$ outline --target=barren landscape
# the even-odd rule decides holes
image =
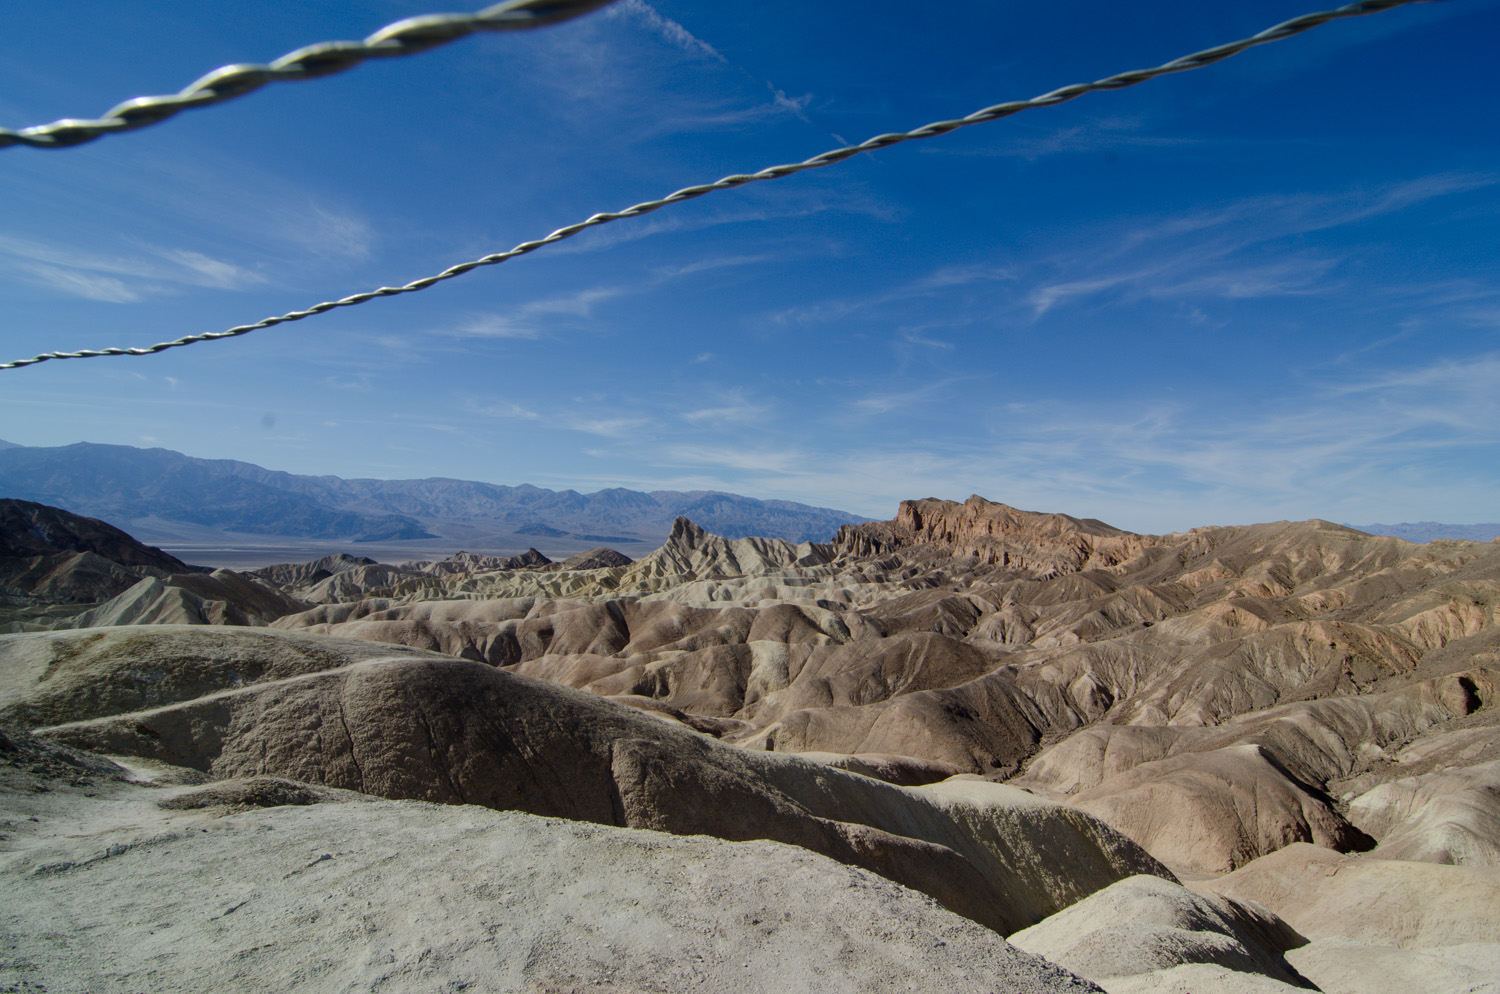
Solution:
[[[0,296],[5,302],[0,438],[0,994],[1500,994],[1500,183],[1493,66],[1500,0],[1223,3],[852,3],[512,0],[441,14],[420,0],[231,3],[10,4],[0,78]]]
[[[197,570],[104,525],[36,504],[6,500],[1,653],[0,991],[271,990],[998,990],[1440,992],[1500,991],[1500,626],[1500,544],[1382,538],[1319,520],[1140,535],[1068,515],[1027,512],[979,498],[905,501],[893,521],[845,525],[829,543],[719,537],[680,517],[662,547],[634,561],[603,548],[555,564],[537,552],[388,565],[350,555],[244,573]]]

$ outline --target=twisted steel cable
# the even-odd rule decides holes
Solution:
[[[837,163],[863,152],[879,150],[907,141],[938,136],[969,126],[1007,117],[1033,108],[1053,106],[1099,90],[1123,89],[1165,75],[1201,68],[1256,46],[1282,40],[1334,20],[1366,15],[1428,0],[1362,0],[1329,10],[1307,14],[1270,27],[1250,37],[1184,56],[1154,68],[1127,71],[1090,83],[1072,84],[1027,100],[1010,101],[986,107],[964,117],[932,123],[908,132],[883,134],[794,163],[772,166],[750,174],[734,174],[710,183],[682,188],[662,198],[645,202],[614,212],[595,214],[584,220],[558,229],[540,239],[523,242],[509,250],[452,266],[441,272],[397,287],[386,286],[218,332],[193,335],[143,348],[113,348],[49,353],[1,364],[0,369],[16,368],[50,360],[123,355],[146,355],[181,346],[239,336],[249,332],[299,320],[337,308],[360,304],[376,298],[416,292],[483,266],[495,265],[574,236],[589,228],[653,212],[666,206],[755,182],[772,180]]]
[[[474,33],[531,29],[571,19],[606,5],[615,0],[509,0],[472,14],[442,14],[411,17],[388,25],[361,41],[324,42],[299,48],[267,64],[233,64],[214,70],[176,94],[140,97],[123,102],[97,119],[66,119],[18,130],[0,128],[0,148],[21,144],[41,148],[61,148],[89,142],[104,135],[136,129],[165,120],[186,109],[209,106],[247,94],[269,83],[319,78],[344,71],[372,58],[386,58],[423,52]]]

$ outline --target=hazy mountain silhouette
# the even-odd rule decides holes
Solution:
[[[0,442],[0,495],[44,503],[123,524],[156,540],[205,529],[258,536],[370,542],[438,538],[472,541],[476,535],[501,539],[514,535],[568,536],[590,542],[661,542],[677,516],[687,516],[724,537],[769,536],[794,542],[829,539],[843,524],[868,520],[851,513],[785,501],[764,501],[728,493],[660,491],[647,493],[612,487],[592,494],[452,479],[384,480],[294,475],[239,461],[194,458],[166,449],[80,443],[57,447],[31,447]]]
[[[1414,542],[1424,543],[1441,539],[1451,539],[1486,542],[1491,541],[1500,536],[1500,522],[1468,524],[1452,524],[1426,521],[1389,524],[1349,524],[1348,526],[1370,534],[1395,537]]]

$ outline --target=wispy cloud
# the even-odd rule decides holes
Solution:
[[[619,416],[607,418],[591,418],[571,417],[563,420],[560,425],[570,430],[612,438],[623,438],[645,427],[651,423],[649,418],[630,416]]]
[[[1113,250],[1119,254],[1131,253],[1145,244],[1171,242],[1189,234],[1214,232],[1227,236],[1231,248],[1334,228],[1391,214],[1434,199],[1493,186],[1500,182],[1500,173],[1440,173],[1374,188],[1356,187],[1332,193],[1250,197],[1206,210],[1186,212],[1159,223],[1143,226],[1127,234]]]
[[[486,417],[514,420],[537,421],[542,420],[542,415],[537,412],[515,403],[490,403],[486,404],[470,401],[464,406],[468,412]]]
[[[685,132],[721,132],[754,126],[773,121],[788,114],[804,121],[808,120],[804,107],[811,99],[792,100],[779,91],[774,91],[771,100],[746,103],[738,96],[714,103],[695,102],[692,106],[665,113],[652,121],[641,123],[640,134],[652,136],[678,134]]]
[[[543,337],[543,330],[537,320],[552,317],[589,317],[596,305],[633,291],[637,288],[614,286],[596,286],[581,289],[570,293],[536,300],[521,305],[509,312],[476,315],[447,330],[448,334],[469,338],[535,340]]]
[[[463,337],[534,340],[540,337],[540,332],[533,326],[519,323],[515,318],[496,314],[490,314],[473,318],[460,324],[453,331]]]
[[[36,282],[49,286],[66,294],[104,302],[117,303],[135,302],[142,299],[141,288],[128,286],[124,281],[115,277],[99,275],[78,269],[60,267],[38,262],[21,262],[16,267],[22,272],[29,274]]]
[[[702,272],[753,265],[773,260],[774,256],[767,254],[723,256],[699,260],[678,266],[664,266],[656,268],[654,272],[663,279],[675,279]]]
[[[521,313],[528,316],[547,314],[555,314],[586,317],[592,313],[596,305],[634,291],[634,287],[612,286],[595,286],[581,289],[568,294],[531,302],[521,307]]]
[[[173,287],[194,286],[221,289],[241,289],[266,282],[263,276],[253,271],[194,251],[162,248],[138,243],[129,245],[134,251],[129,254],[107,254],[60,244],[0,234],[0,255],[12,257],[14,269],[32,276],[33,280],[72,295],[109,302],[132,302],[171,291]]]
[[[1158,299],[1198,301],[1214,298],[1233,300],[1332,292],[1339,288],[1328,278],[1344,261],[1339,255],[1298,248],[1267,263],[1258,250],[1323,231],[1384,217],[1442,197],[1500,184],[1500,174],[1442,173],[1377,188],[1358,188],[1323,194],[1260,196],[1180,215],[1132,229],[1087,251],[1054,257],[1033,268],[1070,274],[1068,279],[1048,281],[1043,278],[1025,297],[1034,320],[1067,303],[1110,293],[1123,300]]]
[[[762,425],[768,422],[773,410],[771,405],[749,401],[741,391],[729,391],[722,395],[724,403],[687,411],[679,415],[681,420],[690,424],[741,425]]]
[[[940,396],[950,389],[958,380],[954,378],[948,378],[939,381],[931,382],[907,391],[888,391],[871,394],[851,402],[850,407],[856,413],[867,416],[879,416],[925,404],[935,397]]]
[[[1166,282],[1150,288],[1151,295],[1162,298],[1211,296],[1229,299],[1246,299],[1276,296],[1299,295],[1330,291],[1325,278],[1341,261],[1336,259],[1304,257],[1270,264],[1240,268],[1230,268],[1214,272],[1188,275],[1176,282]]]
[[[1468,309],[1463,313],[1464,321],[1472,327],[1493,328],[1500,329],[1500,307]]]
[[[1500,454],[1492,426],[1500,421],[1500,352],[1407,368],[1334,370],[1309,378],[1268,405],[1263,398],[1239,403],[1216,395],[1172,401],[1057,399],[969,404],[955,411],[943,385],[862,397],[847,406],[868,417],[907,407],[916,414],[910,427],[883,432],[878,442],[850,429],[836,413],[817,414],[793,432],[766,426],[749,444],[709,430],[670,442],[656,435],[632,436],[600,457],[626,458],[630,466],[657,468],[650,484],[729,490],[806,500],[877,516],[891,515],[898,500],[921,496],[962,499],[972,492],[1019,506],[1096,516],[1136,530],[1169,531],[1204,524],[1315,517],[1360,521],[1400,500],[1431,502],[1430,461],[1435,453],[1452,452],[1472,466],[1478,453]],[[1493,507],[1493,480],[1475,472],[1453,475],[1445,485],[1445,498],[1475,507]],[[976,426],[1004,426],[933,437],[922,427],[922,410],[942,402],[946,417],[969,417]]]
[[[326,259],[361,261],[370,257],[376,239],[374,229],[366,219],[354,212],[309,200],[299,204],[280,204],[271,210],[264,223],[271,233],[313,255]]]
[[[1500,422],[1500,354],[1491,353],[1419,367],[1348,374],[1337,380],[1312,380],[1268,414],[1255,410],[1209,409],[1207,397],[1195,404],[1153,405],[1134,417],[1072,405],[1013,417],[1007,421],[1006,470],[1021,479],[1063,472],[1102,494],[1141,490],[1135,484],[1122,488],[1117,481],[1150,479],[1154,490],[1183,503],[1219,494],[1260,515],[1279,511],[1297,516],[1338,516],[1341,506],[1356,517],[1360,505],[1374,508],[1390,488],[1415,482],[1415,469],[1443,449],[1473,452],[1498,448],[1491,426]],[[1455,477],[1455,487],[1471,485]]]
[[[808,463],[808,455],[794,450],[770,451],[766,450],[756,451],[730,446],[722,447],[707,445],[678,445],[668,448],[663,457],[669,465],[710,465],[742,470],[783,473],[794,472]]]
[[[902,333],[901,340],[909,344],[916,345],[931,349],[936,349],[946,351],[951,351],[955,349],[954,343],[946,341],[923,336],[914,331]]]
[[[186,250],[161,250],[162,257],[179,265],[189,272],[197,274],[201,285],[227,289],[236,289],[252,283],[263,283],[264,278],[239,266],[210,257],[198,252]]]
[[[1337,259],[1304,257],[1260,265],[1240,265],[1217,258],[1213,251],[1160,260],[1150,268],[1125,271],[1092,279],[1045,285],[1032,290],[1028,298],[1034,318],[1040,318],[1059,304],[1116,291],[1126,299],[1199,299],[1203,298],[1246,299],[1307,294],[1331,291],[1325,276],[1340,263]]]
[[[1010,268],[989,263],[959,266],[946,266],[894,286],[882,293],[824,301],[814,304],[776,310],[767,316],[772,323],[780,325],[799,325],[816,324],[842,320],[858,313],[885,308],[889,305],[905,301],[920,300],[966,287],[1010,282],[1017,278]]]
[[[1085,280],[1078,280],[1039,287],[1029,295],[1033,318],[1040,318],[1058,303],[1103,292],[1137,280],[1148,274],[1148,272],[1136,272]]]
[[[785,92],[767,81],[766,86],[771,93],[773,106],[778,109],[794,116],[806,123],[812,123],[805,110],[812,101],[812,94],[808,93],[796,98],[789,97]]]
[[[10,178],[15,193],[38,205],[79,203],[80,193],[87,190],[89,210],[59,227],[21,226],[26,213],[13,211],[0,220],[0,235],[48,243],[75,255],[137,257],[160,269],[164,282],[230,289],[307,276],[308,266],[368,259],[377,241],[372,224],[342,199],[333,176],[326,187],[302,181],[294,167],[285,163],[269,168],[244,155],[200,143],[181,149],[169,149],[156,143],[114,150],[105,169],[81,160],[62,162],[50,159],[45,168],[22,169]],[[183,244],[185,233],[194,241]]]
[[[910,283],[910,292],[917,293],[981,284],[1013,281],[1017,276],[1012,268],[986,262],[959,266],[948,266],[937,269]]]
[[[746,191],[742,199],[750,200],[755,206],[730,209],[708,207],[692,214],[666,214],[634,219],[589,231],[549,249],[551,255],[578,254],[612,249],[620,245],[658,236],[694,233],[732,225],[764,225],[768,222],[801,220],[822,215],[847,215],[889,221],[899,220],[899,215],[886,204],[858,192],[834,188],[829,190],[778,190],[774,195],[766,194],[755,204],[756,192]]]
[[[613,16],[629,16],[644,24],[657,35],[676,47],[688,53],[713,59],[720,62],[726,61],[723,55],[711,45],[697,37],[678,22],[663,15],[644,0],[626,0],[608,9]]]
[[[461,407],[465,413],[483,418],[526,422],[540,428],[574,432],[614,439],[627,438],[651,425],[651,418],[629,412],[622,412],[600,417],[594,410],[534,409],[512,401],[493,402],[470,397],[462,402]]]
[[[507,312],[476,315],[450,329],[447,333],[470,338],[518,339],[537,339],[543,337],[543,325],[548,318],[586,318],[592,316],[599,305],[629,295],[649,292],[662,286],[706,272],[759,264],[775,258],[769,255],[730,255],[699,260],[682,265],[654,267],[650,276],[630,285],[598,285],[524,303]]]
[[[1224,144],[1234,141],[1189,137],[1129,133],[1097,124],[1089,124],[1061,129],[1045,135],[1028,137],[1008,136],[994,144],[983,146],[960,146],[934,145],[922,146],[923,154],[949,156],[1015,158],[1033,162],[1054,155],[1108,152],[1125,149],[1160,149],[1178,152],[1187,147]]]

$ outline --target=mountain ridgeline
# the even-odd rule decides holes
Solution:
[[[0,495],[62,507],[75,513],[121,523],[135,534],[160,543],[207,531],[272,538],[388,542],[442,538],[472,547],[486,544],[524,549],[539,537],[568,538],[595,544],[660,543],[682,515],[725,537],[769,536],[795,542],[828,540],[842,525],[868,520],[847,512],[786,501],[754,499],[722,492],[634,491],[616,487],[589,494],[452,479],[384,480],[294,475],[239,461],[199,459],[165,449],[79,443],[61,447],[0,446]]]

